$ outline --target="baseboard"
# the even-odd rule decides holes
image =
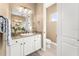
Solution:
[[[46,49],[42,48],[41,49],[42,51],[46,51]]]

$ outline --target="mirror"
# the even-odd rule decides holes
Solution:
[[[32,32],[32,10],[29,9],[25,7],[19,6],[21,7],[16,8],[12,8],[11,11],[11,21],[12,25],[11,23],[12,36],[16,36],[21,34],[24,33],[28,33]]]

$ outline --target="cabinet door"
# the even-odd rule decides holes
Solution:
[[[62,55],[65,56],[77,56],[78,51],[79,47],[73,45],[63,42],[62,45]]]
[[[17,40],[12,40],[12,45],[10,47],[10,52],[11,54],[9,55],[14,56],[23,56],[23,39],[15,39]]]
[[[35,50],[37,50],[41,48],[41,35],[36,35],[34,40]]]
[[[24,39],[24,55],[27,55],[33,52],[34,50],[34,38],[32,37],[26,37],[28,38]]]
[[[21,54],[21,47],[19,43],[15,43],[17,44],[10,46],[11,50],[10,51],[11,54],[9,55],[14,56],[20,56]]]

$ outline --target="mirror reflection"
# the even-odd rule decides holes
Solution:
[[[16,36],[21,34],[24,33],[31,33],[32,31],[32,10],[25,7],[20,6],[19,8],[12,8],[11,11],[11,17],[12,21],[11,19],[12,25],[11,24],[12,29],[12,36]]]

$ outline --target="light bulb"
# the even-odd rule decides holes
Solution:
[[[25,9],[23,7],[19,7],[19,12],[21,12]]]
[[[32,11],[30,10],[29,9],[28,14],[32,14]]]

